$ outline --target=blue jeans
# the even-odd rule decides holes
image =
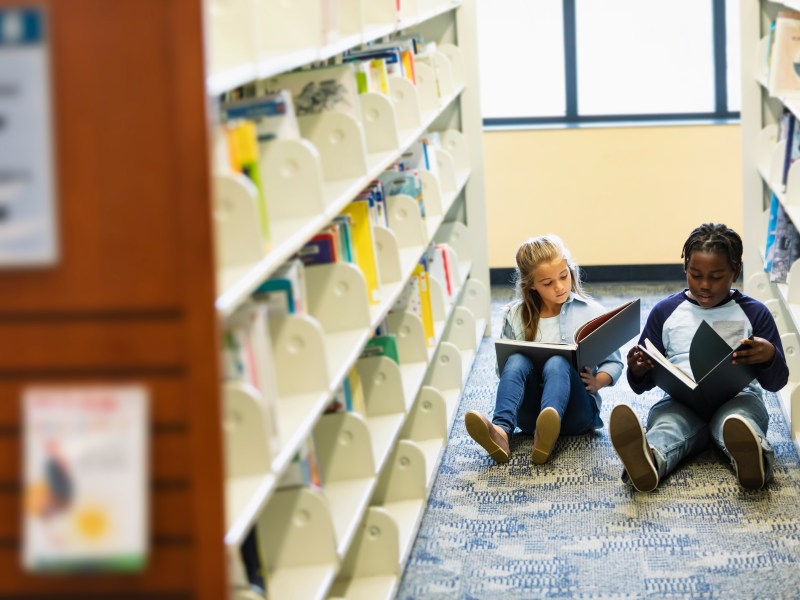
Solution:
[[[648,415],[646,436],[649,444],[655,451],[656,464],[660,480],[675,469],[681,461],[702,452],[711,441],[731,459],[729,452],[725,449],[722,437],[723,423],[728,416],[735,415],[741,417],[749,423],[760,437],[765,470],[765,482],[772,478],[774,463],[774,451],[766,439],[769,417],[763,399],[749,393],[743,393],[728,401],[713,414],[710,421],[706,422],[695,413],[678,402],[666,397],[651,407]]]
[[[501,427],[511,436],[517,427],[524,433],[533,434],[539,413],[546,407],[553,407],[561,418],[561,434],[578,435],[603,426],[595,400],[587,391],[576,369],[563,356],[554,356],[547,360],[540,374],[536,373],[532,360],[521,354],[512,354],[505,363],[498,387],[492,422]]]

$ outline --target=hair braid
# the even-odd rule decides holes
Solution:
[[[681,255],[685,272],[688,268],[688,264],[692,253],[696,251],[701,252],[714,252],[726,255],[729,265],[737,277],[741,274],[743,250],[742,238],[734,230],[723,224],[705,223],[693,230],[684,244]]]

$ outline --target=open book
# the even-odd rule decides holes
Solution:
[[[649,339],[645,339],[642,349],[655,365],[651,373],[657,386],[666,392],[674,399],[686,405],[702,417],[707,419],[723,404],[734,397],[755,378],[755,367],[751,365],[735,365],[731,363],[732,354],[746,345],[734,349],[704,320],[694,335],[690,346],[689,359],[694,378],[669,361],[654,345]]]
[[[501,373],[509,355],[516,353],[523,353],[532,359],[536,369],[540,371],[547,359],[555,355],[561,355],[568,359],[579,371],[586,367],[594,367],[627,342],[638,335],[640,331],[640,300],[636,299],[628,302],[581,325],[576,330],[574,336],[575,342],[570,344],[558,344],[501,339],[495,340],[495,344],[499,373]]]

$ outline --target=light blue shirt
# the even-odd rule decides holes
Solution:
[[[562,306],[558,319],[560,338],[560,343],[569,344],[574,343],[574,333],[577,328],[588,321],[609,311],[596,301],[590,298],[583,297],[571,292],[568,299]],[[524,328],[520,314],[521,301],[516,300],[503,308],[503,323],[500,337],[506,339],[525,340]],[[614,385],[622,374],[624,366],[620,351],[616,350],[597,366],[593,371],[595,375],[601,371],[607,373],[611,379],[610,385]],[[599,394],[593,394],[599,408],[601,401]]]

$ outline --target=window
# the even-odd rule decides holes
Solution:
[[[497,125],[626,121],[737,119],[740,108],[739,69],[738,0],[509,0],[478,0],[481,91],[484,124]]]

